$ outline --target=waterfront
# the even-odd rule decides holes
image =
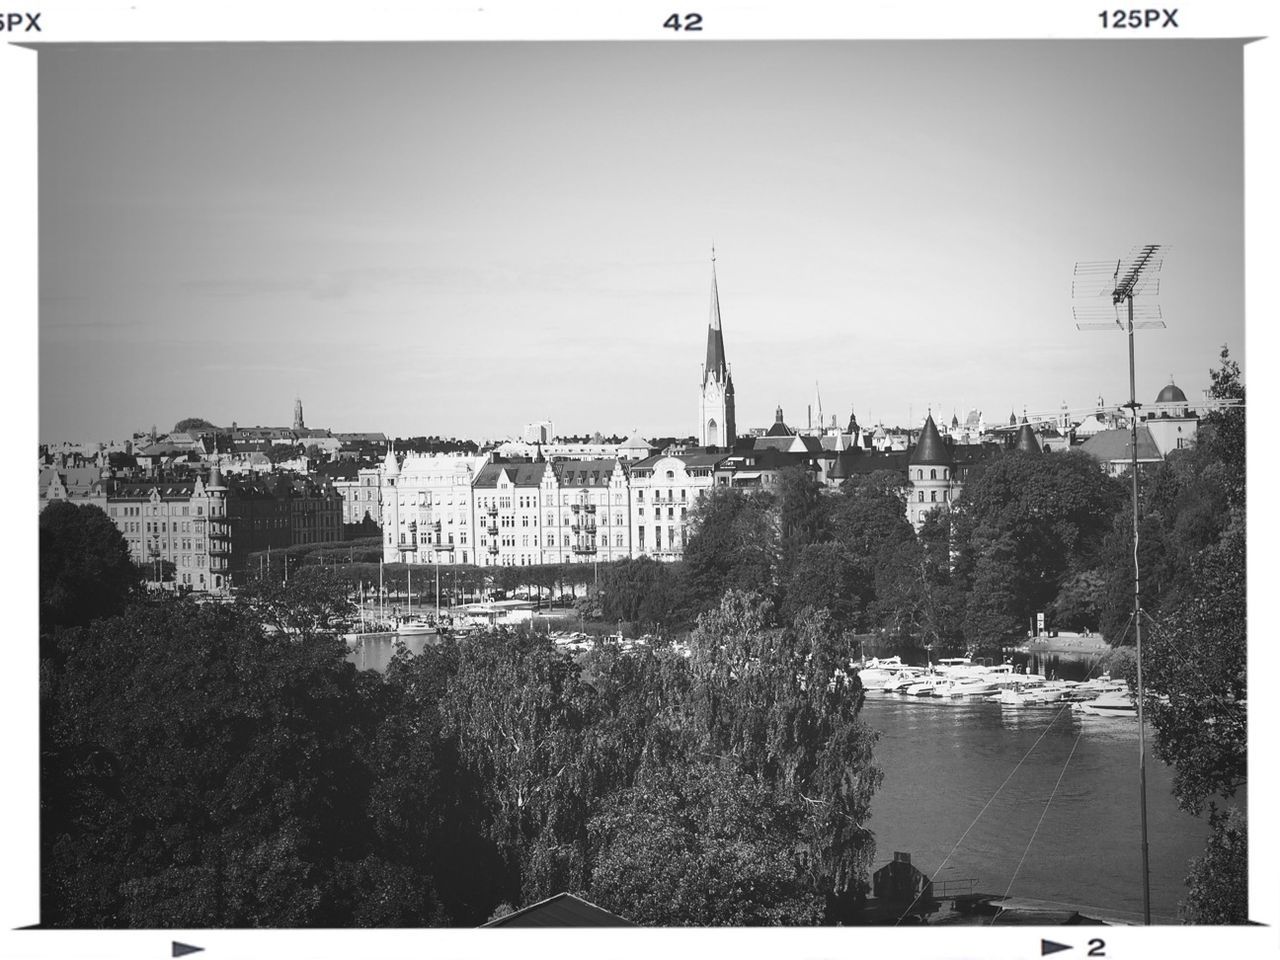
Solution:
[[[895,850],[911,853],[913,863],[936,881],[976,877],[979,891],[1094,906],[1140,920],[1142,907],[1136,722],[1131,719],[1080,717],[1065,706],[1013,708],[979,700],[949,701],[869,695],[862,716],[881,736],[874,753],[885,779],[872,804],[871,827],[877,843],[876,867],[891,859]],[[1171,770],[1155,758],[1148,727],[1147,788],[1152,922],[1175,923],[1190,859],[1203,853],[1208,821],[1180,812],[1171,795]]]

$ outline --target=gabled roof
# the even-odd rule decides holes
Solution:
[[[612,459],[600,459],[584,461],[558,461],[552,465],[556,479],[562,486],[608,486],[619,461]]]
[[[951,454],[941,437],[930,414],[926,420],[919,439],[909,458],[909,463],[913,465],[922,464],[949,464],[952,459]]]
[[[549,465],[545,462],[497,463],[486,464],[475,477],[474,487],[496,488],[500,478],[504,473],[513,485],[521,487],[539,486]]]
[[[1131,432],[1128,428],[1101,431],[1088,439],[1079,448],[1104,463],[1132,459]],[[1147,427],[1139,425],[1138,430],[1137,457],[1139,461],[1158,461],[1162,459],[1160,452]]]
[[[602,927],[635,926],[631,922],[566,891],[486,923],[483,927]]]

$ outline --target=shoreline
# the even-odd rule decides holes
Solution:
[[[1072,653],[1109,654],[1115,649],[1099,634],[1084,635],[1060,633],[1057,637],[1044,637],[1028,639],[1021,644],[1004,649],[1027,653]]]

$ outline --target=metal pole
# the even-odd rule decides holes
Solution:
[[[1134,585],[1133,598],[1137,684],[1137,711],[1139,742],[1139,771],[1144,925],[1150,925],[1150,894],[1145,762],[1144,699],[1141,647],[1140,573],[1138,549],[1139,539],[1139,493],[1137,448],[1138,434],[1138,407],[1136,399],[1133,294],[1128,294],[1128,328],[1129,354],[1131,429],[1131,452]]]
[[[436,597],[436,619],[438,624],[440,618],[440,592],[439,569],[439,550],[437,549],[435,556]]]

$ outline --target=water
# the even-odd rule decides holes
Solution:
[[[398,644],[403,644],[411,654],[418,655],[429,642],[438,640],[434,635],[415,635],[411,634],[401,637],[396,633],[363,634],[354,644],[350,645],[346,660],[354,664],[358,670],[372,670],[384,674],[395,653]]]
[[[1141,920],[1142,902],[1137,726],[1134,719],[1082,717],[1061,706],[1015,708],[978,700],[938,701],[873,694],[867,697],[862,717],[882,734],[875,753],[885,781],[873,800],[870,825],[877,842],[876,869],[899,851],[911,854],[913,864],[936,880],[976,878],[981,892],[1095,906]],[[1154,757],[1149,725],[1147,745],[1147,796],[1152,922],[1175,923],[1190,859],[1203,854],[1208,827],[1206,818],[1194,818],[1177,809],[1171,794],[1171,770]],[[1069,676],[1080,664],[1065,658]]]

